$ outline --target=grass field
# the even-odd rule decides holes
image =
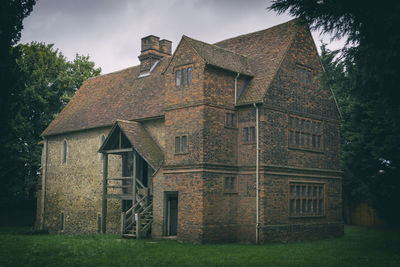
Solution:
[[[90,235],[82,236],[60,235],[33,235],[29,228],[0,228],[0,266],[172,266],[313,266],[400,266],[400,231],[375,230],[358,227],[345,227],[345,237],[318,241],[285,244],[251,245],[230,244],[220,245],[205,245],[181,244],[174,241],[149,239],[143,240],[124,239],[116,235]]]

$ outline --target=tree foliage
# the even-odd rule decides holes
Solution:
[[[0,3],[0,91],[1,95],[0,100],[0,121],[1,125],[0,130],[0,181],[2,185],[0,188],[0,203],[4,203],[8,196],[3,192],[8,192],[9,188],[5,188],[8,184],[5,178],[10,174],[10,169],[18,166],[10,166],[10,155],[7,149],[8,142],[12,139],[11,126],[11,114],[10,110],[12,105],[12,101],[15,100],[15,91],[18,86],[20,73],[16,61],[17,55],[12,47],[20,40],[20,33],[23,27],[23,19],[29,15],[35,4],[36,0],[2,0]]]
[[[77,55],[73,61],[68,61],[52,44],[48,44],[33,42],[29,44],[22,44],[15,46],[12,50],[16,57],[16,64],[20,74],[18,78],[18,86],[14,88],[9,104],[10,126],[7,141],[3,146],[9,156],[3,160],[0,171],[4,185],[3,192],[3,204],[10,200],[32,200],[40,166],[41,148],[38,143],[42,132],[61,110],[85,80],[100,74],[101,69],[94,67],[94,63],[90,61],[88,56]]]
[[[323,48],[322,60],[325,66],[326,74],[323,80],[323,84],[332,88],[337,95],[343,116],[342,135],[343,139],[342,152],[344,176],[344,196],[351,200],[367,201],[375,206],[388,223],[398,223],[400,216],[396,211],[400,198],[399,170],[400,166],[400,106],[398,89],[400,82],[400,67],[398,63],[400,58],[400,32],[397,28],[400,23],[400,2],[390,1],[379,3],[369,1],[321,0],[298,1],[294,0],[275,0],[270,8],[281,13],[286,11],[295,16],[301,17],[315,29],[319,29],[323,32],[333,34],[334,38],[345,37],[351,46],[347,46],[341,50],[338,58],[338,51],[331,52]]]

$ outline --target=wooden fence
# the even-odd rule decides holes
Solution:
[[[344,208],[344,217],[345,223],[353,225],[372,226],[374,226],[379,227],[384,225],[384,221],[380,218],[378,216],[376,210],[366,203],[345,203]]]

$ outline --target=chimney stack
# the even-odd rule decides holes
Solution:
[[[141,39],[141,53],[139,57],[140,63],[140,74],[146,73],[150,72],[152,66],[158,61],[165,56],[170,56],[171,52],[172,42],[164,39],[160,41],[158,36],[150,35]]]

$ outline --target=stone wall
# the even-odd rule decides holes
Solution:
[[[101,143],[102,134],[106,136],[111,128],[101,128],[48,137],[48,147],[47,170],[45,177],[44,227],[51,233],[69,233],[73,234],[96,233],[99,231],[98,224],[98,220],[101,215],[102,191],[102,168],[103,162],[101,154],[97,153]],[[112,233],[119,233],[120,229],[120,220],[121,204],[119,200],[108,200],[107,228],[107,232]],[[121,176],[121,159],[117,156],[109,156],[109,175],[114,176]],[[67,159],[65,164],[63,161],[63,145],[64,139],[67,143]],[[64,213],[64,229],[61,231],[61,213]],[[45,168],[45,155],[43,155],[42,168]]]

